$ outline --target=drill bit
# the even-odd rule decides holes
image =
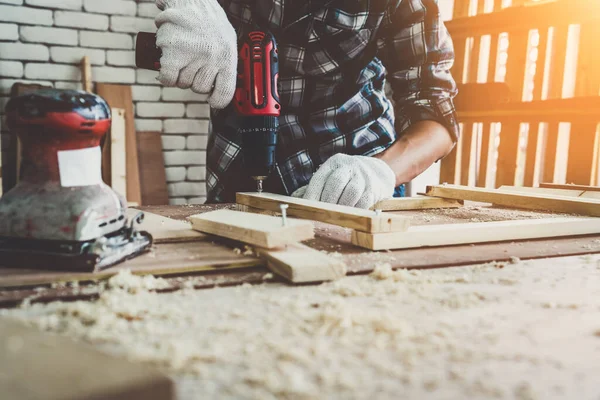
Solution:
[[[263,191],[263,179],[258,178],[257,180],[256,178],[257,186],[257,191],[258,193],[262,193]]]

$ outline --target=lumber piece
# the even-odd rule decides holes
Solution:
[[[104,353],[87,344],[74,341],[64,336],[41,332],[37,329],[15,319],[2,317],[0,323],[0,390],[2,400],[60,400],[64,399],[79,400],[107,399],[122,400],[169,400],[175,398],[174,384],[167,376],[152,368]]]
[[[137,141],[136,134],[131,86],[114,84],[97,83],[96,88],[97,94],[103,98],[108,103],[110,107],[125,109],[126,131],[126,159],[127,191],[126,196],[127,200],[135,203],[142,204],[141,197],[140,181],[137,148]],[[111,147],[106,145],[103,151],[103,162],[106,161],[105,153],[107,147]],[[102,176],[108,185],[111,181],[108,177]]]
[[[81,68],[81,72],[82,84],[83,90],[89,93],[92,93],[92,78],[91,65],[90,61],[89,56],[84,56],[81,60],[80,64]]]
[[[143,205],[165,205],[169,204],[169,199],[161,136],[161,132],[137,132],[137,139],[140,173],[141,195]]]
[[[385,199],[380,201],[371,208],[373,210],[391,211],[414,210],[434,209],[441,208],[458,208],[462,206],[463,202],[459,200],[455,200],[418,195],[417,196],[398,198]]]
[[[254,249],[257,253],[266,263],[268,268],[273,272],[283,277],[289,281],[295,283],[318,282],[338,279],[346,275],[347,267],[343,261],[299,243],[287,245],[283,248],[271,250],[260,248]]]
[[[600,233],[600,218],[549,218],[524,220],[440,225],[414,226],[405,232],[383,233],[372,234],[354,231],[352,235],[352,243],[357,246],[373,250],[381,250],[404,249],[437,246],[448,246],[452,245],[548,238],[595,234]]]
[[[126,197],[127,189],[126,166],[125,122],[125,110],[118,108],[112,108],[111,113],[112,119],[110,133],[110,154],[111,160],[110,164],[111,174],[111,187],[118,193]]]
[[[236,198],[237,204],[270,211],[279,212],[281,204],[288,204],[287,214],[294,217],[312,220],[331,224],[366,232],[390,232],[407,230],[411,219],[396,215],[378,215],[373,211],[315,201],[268,193],[237,193]]]
[[[181,242],[206,239],[206,235],[194,230],[189,222],[177,220],[165,217],[145,211],[143,221],[138,228],[149,232],[153,237],[155,244]],[[141,211],[130,207],[127,211],[128,220],[130,220]]]
[[[185,242],[169,243],[164,243],[154,247],[151,252],[146,253],[109,268],[95,272],[46,271],[31,269],[27,269],[27,265],[19,265],[14,268],[0,267],[0,289],[5,288],[25,287],[36,285],[48,285],[53,283],[78,281],[79,282],[104,280],[109,278],[123,270],[130,270],[133,275],[144,275],[167,276],[204,272],[220,272],[231,269],[246,269],[264,265],[263,261],[257,257],[236,253],[230,246],[213,242],[209,240],[194,240]]]
[[[278,217],[223,209],[196,215],[189,217],[192,227],[196,230],[253,245],[270,249],[314,238],[314,231],[313,224],[308,221],[303,221],[287,218],[284,226],[282,218]]]
[[[545,195],[536,193],[523,193],[507,192],[489,189],[478,188],[453,185],[428,186],[426,194],[429,196],[488,203],[508,207],[537,210],[543,210],[562,213],[578,214],[597,217],[600,216],[600,201],[593,199],[569,198],[558,196]]]
[[[544,183],[540,183],[539,187],[541,188],[556,189],[579,190],[584,191],[593,191],[600,192],[600,186],[574,185],[576,184],[564,184]]]
[[[578,197],[582,195],[585,192],[581,190],[559,189],[532,187],[510,186],[501,186],[498,190],[502,191],[513,192],[530,193],[555,196]]]

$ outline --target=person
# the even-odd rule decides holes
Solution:
[[[275,171],[265,182],[265,191],[368,209],[381,199],[402,195],[403,186],[450,152],[458,139],[458,125],[453,101],[457,88],[449,70],[453,64],[454,54],[452,41],[442,21],[437,0],[157,0],[157,45],[162,49],[161,68],[158,79],[162,84],[208,94],[208,101],[211,108],[211,129],[207,149],[207,203],[233,202],[237,191],[255,191],[256,185],[244,171],[234,109],[231,103],[236,83],[238,35],[251,25],[270,31],[278,45],[281,112]],[[386,80],[392,93],[391,98],[386,93]]]

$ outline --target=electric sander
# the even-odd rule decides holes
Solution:
[[[22,145],[20,176],[18,184],[0,199],[0,262],[1,266],[82,271],[93,271],[105,268],[149,250],[152,244],[152,236],[146,232],[136,230],[135,225],[142,222],[143,212],[131,220],[127,218],[125,200],[102,181],[100,143],[111,124],[110,109],[104,100],[98,96],[81,91],[46,89],[12,98],[6,106],[7,124],[12,134],[18,135]]]
[[[237,72],[237,81],[233,104],[240,119],[239,123],[244,166],[248,173],[257,182],[257,191],[262,193],[262,183],[271,173],[275,165],[275,155],[280,107],[278,88],[278,53],[275,39],[269,32],[254,29],[243,34],[238,43],[239,48]],[[163,53],[156,45],[156,36],[152,33],[141,32],[137,34],[136,47],[136,67],[153,70],[160,70],[160,59]]]

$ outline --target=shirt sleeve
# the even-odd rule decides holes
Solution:
[[[454,59],[454,50],[451,38],[442,20],[437,0],[393,0],[385,13],[378,36],[378,55],[388,71],[387,78],[392,90],[396,117],[396,129],[400,135],[416,122],[427,120],[437,121],[444,125],[452,135],[455,142],[458,140],[459,130],[453,99],[457,93],[456,84],[450,72]]]

